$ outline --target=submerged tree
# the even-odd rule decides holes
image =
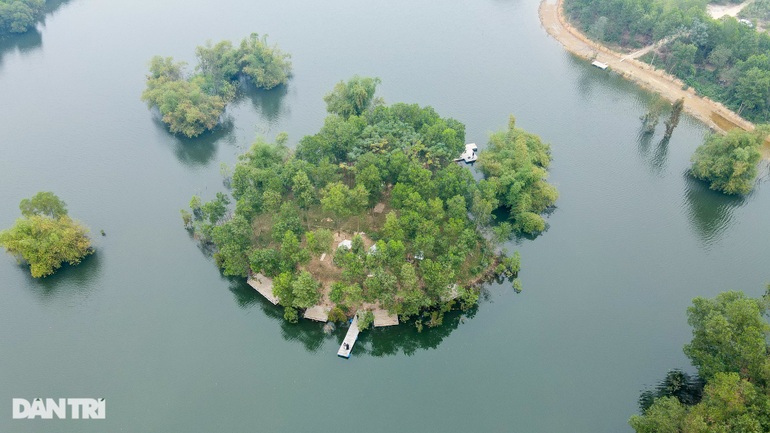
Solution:
[[[697,148],[692,158],[693,163],[690,172],[694,177],[709,182],[710,188],[729,194],[748,194],[751,190],[758,172],[757,165],[761,157],[759,149],[768,130],[765,126],[751,132],[734,129],[723,136],[714,134],[708,137],[704,143]]]
[[[31,275],[36,278],[50,275],[65,262],[74,265],[80,263],[82,259],[93,252],[90,241],[87,235],[88,229],[68,216],[65,203],[51,192],[41,192],[29,199],[23,200],[20,205],[23,217],[17,220],[13,227],[0,232],[0,245],[20,260],[29,263]]]
[[[346,82],[342,81],[338,82],[332,91],[324,97],[327,107],[328,112],[347,118],[354,115],[360,115],[370,108],[374,100],[374,96],[377,87],[381,82],[379,78],[361,77],[357,75]]]
[[[728,292],[719,294],[715,299],[696,298],[688,311],[688,321],[693,328],[693,339],[683,350],[697,368],[699,375],[705,382],[701,397],[699,380],[694,381],[682,373],[669,375],[666,388],[647,395],[642,415],[632,416],[629,422],[637,433],[686,432],[744,432],[757,433],[770,431],[770,348],[766,339],[770,333],[770,326],[763,317],[768,307],[770,291],[761,299],[748,298],[742,292]]]
[[[258,88],[270,89],[276,86],[287,82],[291,69],[289,55],[282,52],[276,47],[268,46],[266,36],[260,37],[255,33],[242,41],[239,48],[234,48],[231,42],[223,41],[213,45],[209,43],[196,49],[198,60],[195,74],[189,75],[185,73],[185,62],[174,62],[172,58],[156,56],[150,61],[150,73],[147,77],[147,87],[141,97],[148,105],[159,109],[163,122],[167,124],[172,133],[180,133],[188,137],[194,137],[214,128],[218,124],[227,104],[234,99],[238,83],[241,77],[248,78]]]
[[[537,136],[515,127],[515,118],[511,115],[508,130],[491,134],[489,147],[480,153],[478,163],[487,181],[488,190],[493,192],[497,200],[507,209],[514,228],[517,232],[533,234],[541,232],[545,229],[545,220],[539,215],[553,205],[558,197],[558,193],[555,187],[547,182],[547,169],[550,163],[550,148]],[[474,198],[473,208],[477,209],[477,218],[488,216],[495,207],[491,202],[485,206],[484,187],[482,187],[478,196]]]
[[[665,122],[666,130],[665,128],[664,139],[669,140],[679,122],[682,111],[684,107],[684,99],[680,97],[672,106],[672,110],[669,118]]]

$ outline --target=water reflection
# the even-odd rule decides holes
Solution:
[[[18,51],[20,54],[25,54],[42,47],[42,34],[37,29],[33,29],[25,33],[17,35],[12,35],[5,38],[0,38],[0,66],[2,66],[4,56],[10,53]]]
[[[75,266],[65,264],[52,275],[44,278],[33,278],[29,272],[29,265],[23,264],[18,266],[25,276],[25,286],[30,288],[33,293],[42,300],[51,300],[61,298],[81,298],[86,297],[94,291],[96,286],[92,284],[101,278],[101,253],[98,249],[95,253],[83,259],[81,263]]]
[[[664,137],[658,141],[653,147],[652,143],[655,141],[658,134],[646,132],[643,125],[641,126],[636,138],[638,151],[639,155],[645,162],[650,170],[653,174],[660,175],[664,172],[667,165],[669,146],[669,140]]]
[[[643,413],[653,404],[656,399],[664,397],[676,397],[680,403],[690,406],[697,404],[701,399],[705,383],[697,374],[692,376],[678,369],[675,369],[668,372],[665,378],[661,381],[652,389],[642,391],[638,400],[639,410]]]
[[[466,311],[454,310],[445,314],[441,325],[432,328],[424,327],[422,332],[418,332],[413,319],[398,326],[372,329],[360,334],[354,349],[354,356],[371,356],[378,357],[402,354],[410,356],[419,350],[434,349],[461,324],[475,317],[479,309],[478,305]],[[286,322],[283,317],[283,308],[271,304],[241,279],[230,279],[229,289],[239,306],[245,309],[257,306],[268,317],[279,322],[282,337],[286,340],[298,342],[309,352],[315,353],[325,347],[328,340],[334,347],[341,344],[347,331],[346,326],[338,326],[330,333],[325,333],[323,324],[301,319],[296,325]],[[479,303],[489,302],[489,293],[483,289]]]
[[[153,122],[158,129],[164,134],[171,137],[173,144],[174,152],[178,160],[187,166],[206,166],[211,162],[216,153],[216,143],[221,141],[235,145],[235,138],[231,133],[234,129],[234,123],[232,118],[226,115],[223,121],[218,124],[213,130],[205,132],[198,137],[188,138],[181,135],[175,135],[170,133],[167,125],[162,122],[157,111],[153,116]]]
[[[281,85],[269,90],[259,89],[250,83],[242,81],[240,87],[239,91],[234,102],[238,104],[248,100],[258,112],[263,119],[270,125],[274,125],[277,121],[286,116],[289,112],[288,106],[284,104],[284,99],[288,92],[288,85]]]
[[[711,246],[719,240],[727,228],[733,224],[733,211],[746,203],[751,194],[747,197],[731,196],[709,189],[707,183],[692,178],[689,174],[685,174],[685,192],[684,196],[687,216],[692,228],[706,246]]]

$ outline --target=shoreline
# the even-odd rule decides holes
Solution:
[[[735,128],[746,130],[753,130],[755,125],[718,102],[706,97],[697,95],[693,88],[682,89],[687,85],[679,79],[650,65],[635,59],[628,59],[626,54],[614,51],[589,39],[567,21],[563,13],[563,0],[543,0],[538,9],[540,21],[545,30],[569,52],[589,61],[596,60],[608,64],[612,70],[646,90],[654,92],[671,102],[681,98],[685,100],[684,111],[705,124],[713,130],[723,133]],[[764,159],[770,157],[766,144],[762,150]]]

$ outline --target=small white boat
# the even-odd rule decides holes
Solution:
[[[476,161],[478,157],[477,152],[478,148],[475,143],[470,143],[465,145],[465,150],[460,156],[453,161],[463,161],[467,163],[471,163]]]

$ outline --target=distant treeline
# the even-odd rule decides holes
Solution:
[[[706,0],[565,0],[565,11],[575,24],[586,32],[589,37],[610,45],[618,45],[625,48],[636,48],[663,39],[668,39],[661,47],[646,55],[642,59],[677,76],[701,94],[721,102],[748,119],[757,122],[767,122],[770,118],[770,37],[765,31],[759,32],[749,23],[741,22],[729,16],[715,21],[707,15]]]

